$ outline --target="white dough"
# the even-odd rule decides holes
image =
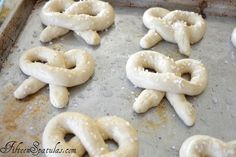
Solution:
[[[173,11],[169,11],[169,10],[163,8],[155,7],[156,8],[151,8],[146,11],[145,12],[143,16],[143,22],[145,26],[149,29],[150,29],[146,35],[140,40],[140,46],[145,49],[149,48],[153,46],[163,39],[170,42],[175,43],[177,43],[179,48],[180,53],[184,54],[185,55],[190,56],[191,52],[191,49],[190,44],[193,44],[197,42],[204,36],[206,29],[206,23],[204,19],[199,15],[195,13],[191,12],[177,10]]]
[[[206,88],[208,79],[208,75],[206,69],[201,62],[191,59],[183,59],[175,62],[174,60],[157,52],[151,51],[140,51],[130,56],[127,62],[126,67],[126,73],[129,80],[136,86],[145,89],[139,96],[136,100],[133,107],[137,113],[141,113],[145,112],[152,107],[157,106],[160,102],[164,96],[166,91],[166,96],[169,101],[179,116],[185,123],[186,125],[191,126],[195,123],[196,116],[195,111],[191,103],[188,102],[183,94],[191,95],[192,96],[200,94]],[[181,77],[180,75],[188,73],[191,75],[191,80],[189,81]],[[145,68],[150,68],[155,70],[155,73],[145,70]]]
[[[16,90],[14,93],[14,96],[19,99],[23,99],[27,96],[36,92],[47,84],[49,84],[50,92],[50,100],[53,105],[58,108],[62,108],[65,107],[69,100],[69,95],[67,87],[71,87],[79,85],[85,82],[91,77],[94,72],[94,68],[95,64],[93,59],[91,55],[87,52],[80,50],[76,49],[65,52],[65,53],[57,51],[44,47],[37,47],[30,49],[23,54],[20,59],[20,67],[23,72],[30,77],[23,82]],[[47,64],[42,63],[36,61],[43,61]]]
[[[232,141],[228,143],[224,143],[224,142],[220,140],[209,136],[203,135],[194,135],[186,140],[182,145],[179,153],[179,157],[235,157],[236,155],[236,141]]]
[[[79,113],[73,112],[64,112],[52,118],[48,123],[43,133],[43,146],[45,149],[50,148],[54,148],[59,141],[61,143],[56,147],[62,149],[76,149],[76,153],[69,154],[71,156],[76,157],[80,157],[84,155],[86,150],[91,157],[138,157],[139,150],[138,136],[136,131],[130,124],[130,123],[118,117],[114,116],[108,116],[99,118],[95,120],[85,115]],[[108,147],[104,141],[108,139],[113,139],[118,145],[118,149],[110,153]],[[68,154],[52,154],[48,153],[46,157],[67,157]],[[64,139],[65,135],[71,133],[75,135],[71,140],[66,142]]]
[[[82,37],[88,44],[93,45],[98,45],[100,42],[100,38],[97,31],[101,31],[106,29],[111,26],[114,22],[115,15],[114,11],[112,7],[109,3],[98,0],[92,0],[80,1],[76,2],[72,0],[49,0],[42,9],[40,16],[43,24],[47,26],[42,32],[39,39],[43,42],[48,42],[55,38],[56,38],[65,34],[72,30],[78,35]]]
[[[234,29],[231,36],[231,40],[234,46],[236,47],[236,28],[234,28]]]

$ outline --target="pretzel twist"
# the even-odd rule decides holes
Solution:
[[[57,143],[60,142],[57,146],[57,148],[65,150],[70,148],[75,149],[75,147],[77,152],[69,155],[76,157],[83,156],[86,150],[89,156],[96,157],[137,157],[139,144],[138,143],[138,138],[136,130],[130,125],[130,123],[118,117],[114,116],[108,116],[100,118],[94,120],[87,116],[79,113],[73,112],[65,112],[56,116],[49,121],[44,131],[43,136],[43,148],[54,148]],[[112,139],[118,144],[118,149],[114,151],[110,152],[107,146],[103,140]],[[75,136],[70,140],[66,142],[64,139],[67,133],[73,133]],[[48,156],[58,157],[56,156],[64,157],[68,156],[68,154],[45,154]]]
[[[209,136],[203,135],[194,135],[186,140],[182,145],[180,151],[179,157],[200,157],[204,156],[215,157],[235,157],[236,155],[236,141],[233,141],[226,143],[220,140]]]
[[[151,8],[146,11],[145,12],[143,16],[143,22],[145,26],[149,29],[150,29],[146,35],[140,40],[140,46],[143,48],[149,48],[153,46],[163,39],[170,42],[175,43],[177,43],[179,48],[180,53],[181,53],[188,56],[192,53],[191,52],[190,44],[193,44],[197,42],[204,36],[206,29],[206,24],[204,19],[199,15],[195,13],[191,12],[177,10],[173,11],[170,11],[166,9],[157,7],[155,8]]]
[[[36,92],[47,84],[49,84],[50,92],[50,100],[53,105],[58,108],[62,108],[65,107],[69,99],[67,87],[71,87],[76,86],[82,84],[88,80],[92,76],[94,69],[95,64],[93,59],[91,55],[84,51],[75,49],[68,51],[64,53],[59,51],[55,51],[51,49],[44,47],[36,47],[27,51],[21,56],[20,61],[20,67],[23,72],[30,77],[23,82],[16,90],[14,93],[14,96],[19,99],[23,99],[27,96]],[[44,63],[40,62],[46,62]]]
[[[53,39],[63,35],[67,33],[72,30],[78,35],[82,37],[88,44],[93,45],[98,45],[100,42],[100,37],[96,31],[101,31],[111,26],[114,22],[115,14],[112,6],[108,3],[102,1],[96,0],[88,0],[80,1],[76,2],[72,0],[49,0],[42,9],[40,16],[43,24],[47,26],[42,32],[39,39],[43,42],[47,42]]]
[[[126,67],[126,71],[128,79],[136,86],[141,88],[145,88],[136,100],[133,106],[134,110],[138,113],[142,113],[145,112],[152,107],[157,106],[163,98],[166,91],[166,96],[169,101],[179,116],[185,123],[186,125],[191,126],[195,123],[196,116],[195,111],[191,103],[188,102],[183,94],[191,95],[192,96],[200,94],[207,86],[207,81],[208,77],[207,72],[203,64],[198,61],[191,59],[183,59],[175,62],[174,60],[157,52],[151,51],[140,51],[130,56],[127,62]],[[187,73],[191,74],[191,79],[189,82],[180,76]],[[145,68],[155,69],[155,73],[145,70]]]

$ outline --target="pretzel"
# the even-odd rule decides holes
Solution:
[[[97,0],[88,0],[80,1],[76,2],[72,0],[49,0],[42,9],[40,16],[42,23],[47,26],[42,32],[39,39],[43,42],[48,42],[55,38],[63,35],[67,33],[71,30],[75,32],[75,33],[83,38],[88,44],[93,45],[98,45],[100,42],[100,38],[97,31],[101,31],[106,29],[111,26],[114,22],[115,15],[114,11],[112,7],[109,3]]]
[[[64,112],[52,118],[48,123],[44,130],[42,139],[43,143],[43,147],[46,149],[54,148],[57,143],[59,143],[57,146],[58,149],[76,149],[76,153],[70,154],[69,155],[75,157],[79,157],[84,155],[85,151],[87,151],[88,155],[92,157],[137,157],[139,144],[138,143],[138,136],[136,131],[130,124],[130,123],[118,117],[114,116],[108,116],[99,118],[94,120],[87,116],[79,113],[73,112]],[[118,149],[114,151],[110,152],[104,140],[108,139],[113,139],[118,145]],[[71,133],[75,135],[73,138],[66,142],[64,139],[66,135]],[[53,157],[57,157],[58,156],[63,157],[67,157],[69,154],[53,154]],[[51,154],[46,154],[47,156],[51,156]]]
[[[224,143],[224,142],[220,140],[209,136],[203,135],[194,135],[186,140],[182,145],[179,153],[179,157],[206,157],[235,157],[236,155],[236,141],[232,141],[228,143]]]
[[[22,99],[29,95],[34,93],[41,89],[47,84],[49,84],[50,92],[50,100],[53,105],[58,108],[64,108],[68,102],[69,93],[68,92],[67,87],[71,87],[79,85],[85,82],[91,77],[94,72],[94,68],[95,64],[93,59],[91,55],[85,51],[76,49],[68,51],[64,53],[59,51],[55,51],[51,49],[44,47],[35,47],[27,51],[21,56],[19,65],[21,69],[25,74],[31,76],[23,82],[16,90],[13,95],[18,99]],[[47,62],[45,64],[40,62]]]
[[[126,73],[129,80],[136,86],[144,89],[136,100],[133,106],[134,110],[138,113],[144,113],[149,109],[158,105],[163,98],[166,91],[166,96],[169,101],[174,108],[178,115],[184,122],[187,126],[192,126],[195,122],[196,117],[194,107],[193,109],[192,104],[187,101],[184,95],[185,94],[193,96],[201,93],[205,89],[207,85],[207,81],[208,77],[207,72],[203,64],[198,61],[191,59],[183,59],[175,62],[174,60],[157,52],[151,51],[140,51],[130,56],[127,62],[126,67]],[[190,81],[184,79],[180,76],[187,73],[190,73],[191,77]],[[153,69],[157,72],[154,73],[144,69],[147,68]]]
[[[206,24],[203,18],[199,15],[193,12],[181,11],[180,10],[170,11],[166,9],[157,7],[153,8],[151,8],[146,11],[145,12],[143,16],[143,22],[145,26],[149,29],[150,29],[146,35],[140,40],[140,46],[145,49],[153,46],[163,39],[170,42],[175,43],[177,43],[179,48],[180,53],[184,54],[185,55],[190,56],[191,52],[190,44],[193,44],[197,42],[202,38],[205,33],[206,29]]]
[[[236,28],[235,28],[232,33],[231,38],[231,40],[234,46],[236,47]]]

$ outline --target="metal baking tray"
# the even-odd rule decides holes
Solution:
[[[185,139],[192,135],[199,134],[203,134],[210,135],[223,140],[228,141],[236,139],[236,62],[236,50],[231,43],[230,38],[233,28],[235,27],[236,19],[229,17],[223,17],[207,15],[206,19],[208,26],[207,31],[204,37],[199,43],[192,45],[192,54],[190,58],[201,60],[208,70],[209,76],[209,82],[207,88],[201,95],[192,97],[187,97],[190,102],[194,104],[197,114],[196,124],[192,127],[186,127],[183,122],[179,119],[175,112],[166,99],[163,100],[159,106],[154,108],[143,114],[137,114],[133,111],[132,106],[135,99],[142,90],[134,87],[126,78],[125,67],[128,57],[132,54],[141,50],[139,43],[140,38],[148,31],[142,24],[142,16],[146,8],[130,7],[122,7],[114,6],[116,14],[115,24],[110,28],[104,32],[100,32],[101,38],[101,44],[98,46],[89,46],[82,39],[77,37],[72,32],[47,44],[40,43],[39,36],[43,28],[39,16],[40,10],[44,3],[44,1],[36,4],[14,45],[10,50],[5,50],[4,53],[9,55],[7,58],[2,55],[3,62],[0,75],[0,149],[5,146],[7,142],[12,141],[23,142],[21,148],[27,148],[32,147],[34,141],[38,141],[41,149],[41,138],[44,128],[49,120],[54,116],[62,112],[69,111],[76,111],[90,115],[92,117],[99,117],[107,115],[116,115],[122,117],[130,122],[138,131],[140,147],[140,151],[139,156],[145,157],[158,156],[165,156],[178,157],[178,150]],[[24,51],[33,47],[42,45],[61,50],[68,50],[77,48],[89,51],[93,56],[96,61],[96,66],[94,75],[89,81],[82,85],[74,87],[69,89],[70,95],[70,101],[67,108],[62,109],[57,109],[52,106],[49,101],[49,92],[47,87],[32,95],[22,100],[16,100],[13,96],[13,91],[28,77],[22,73],[18,65],[19,58]],[[162,41],[152,49],[178,60],[186,57],[178,53],[177,45]],[[0,153],[0,156],[32,156],[32,154]],[[46,156],[43,154],[38,154],[38,156]]]

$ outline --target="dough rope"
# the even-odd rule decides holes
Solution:
[[[50,92],[50,100],[53,105],[58,108],[64,108],[68,102],[69,98],[69,94],[67,88],[67,87],[71,87],[79,85],[85,82],[91,77],[94,72],[94,68],[95,64],[93,59],[91,55],[85,51],[76,49],[68,51],[64,53],[59,51],[55,51],[51,49],[44,47],[37,47],[30,49],[23,54],[20,59],[19,64],[21,69],[25,74],[31,76],[23,82],[16,90],[14,93],[14,96],[19,99],[22,99],[31,94],[35,93],[42,88],[47,84],[49,84]],[[40,62],[46,62],[45,64]]]
[[[236,155],[236,141],[232,141],[228,143],[224,143],[224,142],[220,140],[209,136],[203,135],[194,135],[186,140],[182,145],[179,153],[179,157],[201,157],[205,156],[210,157],[235,157]]]
[[[39,39],[43,42],[48,42],[55,38],[56,38],[65,34],[72,30],[78,35],[82,37],[88,44],[93,45],[98,45],[100,42],[100,38],[97,31],[101,31],[106,29],[111,26],[114,22],[115,15],[114,11],[112,7],[109,3],[97,0],[88,0],[80,1],[76,2],[72,0],[49,0],[42,9],[40,16],[42,23],[47,26],[42,32]]]
[[[88,155],[92,157],[138,157],[138,152],[139,147],[138,140],[138,136],[136,131],[130,124],[130,123],[118,117],[114,116],[108,116],[99,118],[95,120],[85,115],[79,113],[73,112],[64,112],[54,117],[50,120],[45,128],[43,135],[43,146],[45,149],[49,148],[53,149],[58,142],[60,142],[57,146],[58,149],[76,149],[76,153],[69,155],[75,157],[79,157],[84,155],[85,151],[87,151]],[[118,149],[114,151],[110,152],[104,140],[108,139],[113,139],[118,145]],[[60,156],[61,157],[67,157],[69,154],[46,154],[47,156],[54,157]],[[66,142],[64,139],[66,134],[72,134],[76,135]]]
[[[174,108],[178,115],[184,122],[187,126],[192,126],[195,122],[196,117],[194,108],[193,108],[192,104],[187,101],[184,95],[185,94],[193,96],[199,94],[206,88],[207,84],[208,77],[206,69],[203,64],[198,61],[191,59],[184,59],[176,61],[176,62],[172,59],[157,52],[151,51],[140,51],[130,56],[127,62],[126,67],[126,73],[129,80],[136,86],[144,89],[136,100],[133,106],[134,110],[138,113],[143,113],[152,107],[157,106],[163,98],[166,91],[166,96],[169,101]],[[189,81],[181,77],[182,75],[188,73],[191,75],[191,80]],[[145,68],[155,69],[156,73],[150,72]]]
[[[235,48],[236,46],[236,28],[234,28],[234,29],[231,36],[231,40]]]
[[[184,54],[185,55],[190,56],[191,52],[191,49],[190,44],[193,44],[197,42],[204,36],[206,29],[206,24],[204,19],[199,15],[193,12],[181,11],[180,10],[170,11],[166,9],[157,7],[153,8],[151,8],[146,11],[145,12],[143,16],[143,22],[145,26],[149,29],[148,33],[140,40],[140,46],[145,49],[153,46],[163,39],[170,42],[175,43],[177,43],[179,48],[180,53]]]

